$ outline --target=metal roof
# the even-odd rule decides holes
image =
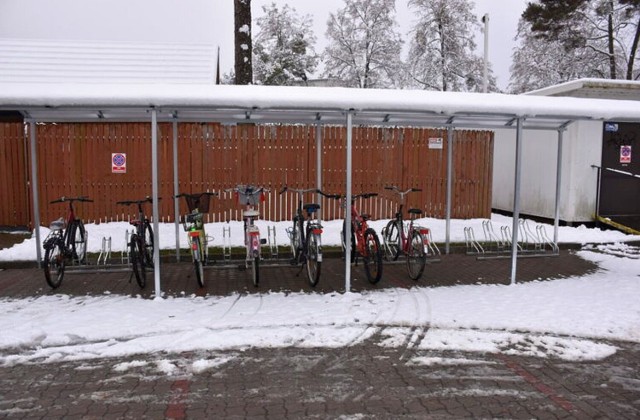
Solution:
[[[617,121],[640,121],[640,108],[636,101],[596,99],[548,97],[519,95],[369,89],[249,86],[153,84],[0,84],[0,111],[18,111],[28,120],[44,122],[77,122],[100,121],[126,122],[151,120],[150,110],[156,110],[158,121],[187,121],[233,123],[261,123],[344,124],[344,114],[351,111],[355,125],[426,126],[449,126],[484,129],[489,128],[513,127],[518,118],[524,118],[523,129],[557,130],[574,120]]]

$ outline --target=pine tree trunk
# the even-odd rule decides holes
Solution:
[[[252,52],[251,29],[251,0],[234,0],[234,14],[235,64],[234,68],[235,72],[235,84],[240,85],[245,85],[252,84]]]

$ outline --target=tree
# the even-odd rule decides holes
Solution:
[[[450,91],[482,91],[483,83],[483,59],[475,54],[476,45],[474,41],[473,30],[479,28],[479,21],[472,11],[474,6],[471,0],[410,0],[409,5],[415,12],[417,20],[412,30],[408,62],[408,69],[413,86],[431,90]],[[495,78],[491,75],[489,79],[490,90],[497,90]]]
[[[535,36],[546,41],[559,42],[565,51],[580,49],[589,49],[608,62],[608,78],[617,79],[622,73],[627,80],[637,77],[638,72],[635,68],[635,59],[640,39],[640,0],[540,0],[536,3],[529,3],[521,18],[528,22]]]
[[[251,27],[251,0],[234,0],[234,27],[235,63],[234,67],[235,73],[235,80],[236,84],[241,85],[251,84],[253,79],[252,70],[252,50]]]
[[[401,35],[393,29],[398,26],[394,18],[395,10],[395,0],[345,0],[345,7],[330,15],[326,34],[330,44],[325,50],[323,55],[325,66],[325,77],[336,78],[340,79],[349,86],[364,88],[381,88],[398,87],[401,83],[399,79],[401,72],[402,64],[400,56],[402,45]]]
[[[298,17],[295,10],[286,5],[280,11],[273,2],[269,7],[263,6],[264,15],[256,21],[259,31],[255,40],[254,53],[255,75],[256,83],[267,85],[290,85],[298,81],[306,82],[309,74],[314,72],[318,61],[318,57],[314,49],[316,39],[311,29],[311,16]]]
[[[593,50],[585,48],[567,48],[563,42],[558,40],[549,40],[536,36],[531,27],[524,19],[520,19],[516,38],[519,42],[512,55],[511,78],[508,90],[513,93],[521,93],[572,80],[585,77],[601,78],[606,77],[608,69],[607,60]],[[572,34],[562,34],[561,38],[565,39],[576,35]],[[574,32],[579,28],[575,28],[570,31]]]

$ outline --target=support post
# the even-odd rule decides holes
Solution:
[[[161,298],[160,271],[160,243],[159,228],[158,181],[158,152],[157,113],[156,109],[151,109],[152,122],[152,131],[152,197],[154,237],[154,275],[155,293],[156,299]]]
[[[563,136],[565,129],[564,127],[558,130],[558,138],[557,161],[556,184],[555,204],[554,223],[554,243],[558,244],[558,236],[560,213],[561,188],[562,172],[562,158],[563,140]]]
[[[36,145],[37,141],[36,128],[36,123],[30,120],[29,125],[30,143],[31,157],[30,161],[31,167],[31,181],[33,205],[33,213],[34,227],[36,239],[36,259],[38,267],[42,268],[42,242],[40,232],[40,223],[41,225],[40,217],[39,194],[38,171],[38,164],[37,149]]]
[[[520,201],[520,186],[521,168],[522,146],[523,124],[524,119],[520,116],[517,120],[516,141],[515,171],[514,190],[513,216],[512,235],[511,264],[511,285],[516,283],[517,258],[518,250],[518,233],[519,223]]]
[[[316,188],[320,190],[322,189],[322,128],[319,122],[316,125],[316,153],[317,151],[316,160],[317,160],[316,165],[317,176],[316,177]],[[317,217],[320,222],[322,218],[322,207],[319,207]],[[317,193],[317,201],[319,205],[321,202],[321,194]]]
[[[173,170],[174,192],[174,197],[179,194],[178,162],[178,124],[177,117],[174,116],[173,125]],[[180,262],[180,226],[179,201],[177,197],[174,200],[175,238],[176,254],[176,261]]]
[[[344,235],[345,241],[345,292],[350,294],[351,276],[351,208],[352,186],[352,112],[348,110],[346,117],[347,140],[346,149],[346,190]]]
[[[447,128],[447,172],[446,195],[446,234],[445,253],[447,256],[450,252],[450,231],[451,219],[452,197],[452,187],[453,165],[453,139],[454,131],[453,126],[449,125]]]

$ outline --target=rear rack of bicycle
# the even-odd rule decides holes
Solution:
[[[467,255],[476,255],[478,260],[487,259],[509,258],[511,256],[512,244],[512,232],[510,226],[501,226],[499,236],[496,232],[490,219],[482,222],[483,236],[483,242],[476,239],[475,233],[472,227],[465,227],[464,231],[466,250]],[[520,218],[518,228],[518,236],[519,240],[517,244],[518,257],[534,257],[555,256],[559,255],[559,246],[549,238],[544,225],[538,223],[533,230],[529,221]]]

